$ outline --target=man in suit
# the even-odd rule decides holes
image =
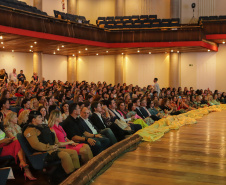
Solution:
[[[112,122],[113,122],[117,119],[122,120],[128,123],[128,124],[134,132],[138,131],[138,130],[142,129],[142,126],[138,124],[133,124],[131,121],[130,123],[131,119],[132,118],[124,119],[124,118],[116,109],[116,103],[114,99],[110,100],[109,99],[106,103],[109,109],[114,115],[112,118]]]
[[[67,137],[71,140],[75,141],[76,142],[86,143],[89,144],[94,156],[98,155],[99,153],[105,149],[110,146],[110,140],[106,138],[103,138],[99,135],[92,134],[86,131],[82,124],[81,123],[78,119],[78,117],[80,114],[80,109],[77,103],[73,103],[69,105],[69,114],[70,114],[61,124],[64,130],[67,134]]]
[[[116,124],[111,122],[110,124],[107,123],[106,118],[105,119],[102,115],[103,111],[105,115],[106,113],[106,117],[110,119],[110,116],[109,111],[106,105],[101,106],[101,103],[96,101],[94,101],[93,103],[92,101],[91,108],[93,113],[90,119],[94,125],[99,131],[103,130],[107,128],[110,128],[114,134],[118,141],[119,141],[123,140],[128,133],[129,132],[125,131],[122,129]]]
[[[110,144],[112,145],[116,143],[117,141],[117,140],[114,135],[110,128],[106,128],[102,130],[99,132],[98,133],[97,129],[89,119],[90,112],[88,108],[87,107],[83,107],[81,111],[80,116],[78,119],[81,125],[83,125],[83,126],[86,131],[87,132],[91,134],[94,134],[94,137],[103,139],[104,138],[108,139],[110,140]]]
[[[136,107],[136,111],[138,115],[144,119],[148,117],[152,118],[154,121],[158,121],[160,118],[154,115],[151,115],[151,114],[147,109],[146,107],[147,105],[146,99],[142,99],[141,101],[137,98],[133,100],[133,104],[134,103]]]

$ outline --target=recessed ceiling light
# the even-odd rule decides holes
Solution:
[[[54,50],[53,54],[56,54]]]
[[[108,53],[108,51],[105,52]]]
[[[63,47],[64,47],[64,45],[60,46]]]
[[[223,41],[222,44],[225,44],[225,41]]]
[[[123,52],[122,55],[124,54]]]
[[[33,50],[28,50],[31,52]]]
[[[0,39],[3,39],[3,36],[0,36]]]
[[[37,42],[34,42],[34,44],[37,44]]]
[[[4,45],[3,48],[5,48]]]
[[[179,51],[176,52],[179,53]]]
[[[210,52],[209,48],[208,51],[209,52]]]
[[[1,44],[4,44],[2,41]]]
[[[151,52],[148,53],[151,54]]]
[[[14,50],[11,51],[14,52]]]
[[[61,49],[57,48],[58,51]]]
[[[33,48],[32,44],[30,47]]]
[[[138,54],[140,51],[141,50],[137,50]]]
[[[81,51],[78,51],[78,53],[81,53]]]
[[[88,50],[88,48],[85,48],[85,50]]]
[[[95,55],[100,55],[98,53]]]
[[[76,55],[73,54],[72,56],[74,57]]]
[[[173,50],[170,51],[173,52]]]

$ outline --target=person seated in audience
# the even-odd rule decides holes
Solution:
[[[208,96],[204,95],[202,97],[201,103],[204,107],[204,105],[206,106],[210,105],[208,103]]]
[[[42,118],[42,124],[47,124],[48,126],[47,116],[48,118],[47,113],[47,111],[45,107],[44,106],[40,106],[38,109],[38,110],[41,114]],[[54,108],[54,110],[55,110],[55,109]]]
[[[151,115],[154,115],[160,118],[162,117],[160,112],[154,107],[155,103],[154,105],[154,101],[151,100],[147,102],[147,108]],[[157,99],[156,101],[158,102]]]
[[[73,100],[73,97],[71,95],[71,91],[70,90],[66,90],[66,95],[65,93],[66,99],[67,100]]]
[[[58,101],[60,107],[66,100],[66,97],[64,93],[61,93],[58,98]]]
[[[110,113],[106,105],[101,105],[101,103],[99,102],[94,101],[93,103],[92,101],[91,108],[93,113],[90,118],[90,119],[95,127],[96,127],[99,133],[105,129],[108,128],[110,128],[114,134],[118,141],[119,141],[123,140],[128,133],[128,132],[122,129],[116,124],[111,122],[110,119]]]
[[[117,140],[114,134],[110,128],[106,128],[102,130],[101,129],[99,133],[98,130],[93,124],[89,118],[90,114],[91,111],[86,107],[83,107],[81,110],[80,117],[78,119],[83,126],[85,130],[91,134],[98,135],[98,137],[103,138],[104,138],[104,137],[109,139],[110,141],[110,145],[116,144]]]
[[[69,104],[65,102],[66,103],[63,103],[61,107],[62,119],[65,120],[69,115]]]
[[[30,101],[30,109],[32,110],[36,110],[37,111],[39,107],[39,103],[37,99],[38,98],[32,98]]]
[[[62,115],[60,111],[59,110],[55,110],[51,112],[48,122],[48,124],[52,131],[54,131],[60,143],[65,145],[67,149],[69,149],[76,150],[78,154],[79,155],[81,156],[81,160],[82,164],[84,164],[90,160],[93,156],[92,152],[88,144],[82,143],[76,143],[73,141],[68,139],[67,136],[66,132],[63,129],[63,128],[58,124],[62,122]]]
[[[80,120],[79,122],[78,116],[80,116],[80,109],[77,103],[73,103],[69,105],[69,113],[70,115],[62,122],[62,126],[66,133],[67,133],[68,139],[72,140],[75,142],[80,142],[84,143],[89,144],[90,147],[94,156],[98,155],[100,152],[104,150],[110,146],[110,140],[107,138],[103,138],[101,135],[97,134],[97,135],[87,132]]]
[[[29,167],[26,161],[25,155],[17,139],[17,134],[20,133],[21,133],[21,129],[19,125],[17,125],[17,114],[13,112],[8,112],[4,120],[5,135],[3,139],[6,137],[11,139],[10,142],[11,143],[10,146],[4,145],[6,144],[5,142],[3,146],[2,144],[3,149],[2,154],[1,152],[0,156],[4,156],[9,155],[13,156],[15,159],[16,161],[16,156],[18,156],[20,160],[20,167],[24,169],[24,172],[25,180],[27,176],[30,180],[36,180],[36,178],[34,178],[29,169]],[[4,151],[6,150],[11,150],[9,151]],[[1,148],[1,144],[0,145]],[[1,143],[1,140],[0,142]]]
[[[44,106],[45,105],[45,101],[46,101],[44,96],[38,96],[37,99],[39,102],[39,106]]]
[[[24,93],[23,95],[21,86],[17,88],[15,94],[16,97],[24,97]]]
[[[66,174],[70,174],[80,167],[80,164],[77,152],[75,150],[65,149],[59,148],[62,146],[59,142],[54,132],[52,132],[48,126],[49,125],[42,124],[42,117],[40,112],[36,111],[31,111],[29,115],[29,121],[28,119],[29,124],[24,128],[23,134],[29,143],[31,147],[37,151],[38,152],[47,152],[48,156],[47,157],[52,159],[53,160],[61,160],[61,164]]]
[[[220,105],[220,102],[218,98],[218,94],[215,94],[211,97],[213,97],[213,99],[211,103],[214,105]]]
[[[129,103],[128,106],[128,113],[126,114],[126,118],[131,118],[131,122],[134,124],[138,124],[141,125],[142,128],[144,128],[148,126],[148,124],[146,124],[144,120],[137,114],[136,109],[136,105],[133,103]]]
[[[28,118],[30,111],[31,110],[25,110],[23,111],[22,111],[18,117],[18,125],[22,128],[27,124]]]
[[[4,98],[0,100],[0,110],[3,115],[3,122],[5,117],[6,117],[7,113],[11,112],[12,111],[8,109],[10,108],[9,100],[5,98]]]
[[[39,82],[39,77],[38,77],[36,72],[34,72],[32,77],[32,81],[37,82],[35,83]]]
[[[128,113],[127,116],[127,117],[131,117],[131,116],[135,115],[134,112],[135,110],[136,113],[141,119],[143,119],[148,126],[154,123],[154,120],[149,116],[150,112],[149,114],[145,112],[147,111],[145,109],[143,113],[141,110],[140,105],[140,99],[138,98],[136,98],[132,100],[133,106],[132,105],[132,109],[134,105],[135,109],[134,111],[133,112],[133,110]]]
[[[220,99],[220,101],[223,105],[224,104],[226,103],[226,96],[225,92],[222,92]]]
[[[161,105],[160,106],[161,110],[163,110],[166,116],[167,115],[168,115],[172,113],[173,112],[173,108],[170,109],[168,106],[169,102],[168,98],[164,98],[162,101]]]
[[[23,99],[22,103],[21,104],[22,110],[21,108],[18,114],[19,116],[21,112],[25,110],[31,110],[30,107],[30,100],[28,99]]]
[[[137,124],[133,124],[133,122],[131,122],[131,119],[133,118],[127,118],[125,119],[116,109],[116,103],[114,99],[110,100],[109,99],[106,103],[109,109],[113,114],[114,116],[111,115],[112,122],[115,122],[116,119],[121,120],[124,122],[128,123],[128,125],[131,129],[132,130],[135,132],[141,129],[142,127],[141,125]]]

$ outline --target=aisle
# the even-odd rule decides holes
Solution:
[[[90,185],[141,185],[148,184],[171,185],[184,184],[182,185],[190,184],[194,185],[211,184],[226,184],[226,111],[218,112],[211,113],[199,120],[197,124],[191,125],[186,125],[177,130],[172,130],[164,135],[161,139],[153,143],[145,142],[141,143],[135,151],[127,153],[116,161],[114,163],[106,172],[94,180],[94,182]]]

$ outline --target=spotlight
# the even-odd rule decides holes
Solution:
[[[5,48],[3,45],[3,50]]]
[[[140,51],[141,50],[137,50],[138,54]]]
[[[53,54],[55,55],[56,54],[54,50]]]
[[[177,53],[180,53],[178,50]]]
[[[64,46],[65,45],[60,46],[63,48]]]
[[[32,50],[28,50],[31,52],[32,52]]]
[[[61,49],[57,48],[57,52],[58,51]]]
[[[37,42],[34,42],[34,44],[37,44]]]
[[[2,41],[1,44],[4,44]]]
[[[72,56],[74,57],[76,55],[73,54]]]
[[[222,44],[225,44],[225,41],[223,41]]]
[[[123,52],[122,55],[124,54]]]
[[[151,54],[151,52],[148,53]]]
[[[85,48],[85,50],[88,50],[88,48]]]
[[[30,47],[33,48],[32,44]]]
[[[14,52],[14,50],[11,51]]]
[[[209,48],[208,51],[209,52],[210,52]]]
[[[95,55],[100,55],[98,53]]]
[[[0,36],[0,39],[3,39],[3,36]]]
[[[171,52],[174,52],[174,50],[171,50]]]
[[[81,51],[78,51],[78,53],[81,53]]]
[[[105,52],[108,53],[108,51]]]

